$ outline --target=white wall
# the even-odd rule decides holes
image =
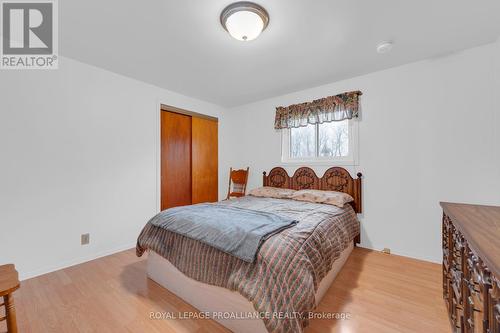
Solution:
[[[360,162],[352,171],[360,171],[364,174],[362,229],[362,245],[374,249],[391,248],[394,253],[439,262],[441,258],[440,230],[441,216],[439,201],[452,201],[500,205],[499,105],[500,101],[500,42],[437,58],[411,64],[266,100],[232,109],[228,113],[228,121],[243,140],[234,140],[226,163],[236,166],[251,166],[250,188],[261,186],[261,171],[280,165],[280,132],[273,129],[275,107],[307,101],[351,90],[362,90],[362,116],[359,124],[360,140]],[[328,166],[315,167],[320,177]],[[294,170],[295,166],[286,169]]]
[[[149,217],[157,212],[158,138],[158,104],[162,103],[220,117],[220,136],[224,136],[223,108],[174,93],[62,57],[59,71],[1,71],[0,76],[0,264],[14,261],[23,279],[32,276],[134,246],[139,232]],[[80,246],[80,233],[91,233],[90,245]],[[221,195],[225,195],[227,171],[221,169]],[[221,147],[221,159],[225,150]]]
[[[494,75],[496,82],[495,89],[493,93],[497,100],[494,102],[494,114],[496,118],[496,122],[495,139],[496,142],[500,142],[500,36],[497,40],[496,45],[495,63],[496,68],[495,69]],[[500,149],[496,149],[496,151],[499,161],[500,159]]]

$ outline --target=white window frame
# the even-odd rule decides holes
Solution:
[[[340,157],[320,157],[320,156],[309,158],[290,158],[290,129],[281,129],[281,161],[283,164],[294,165],[301,165],[305,164],[310,165],[330,165],[334,164],[337,166],[353,166],[358,164],[358,145],[359,141],[358,132],[359,132],[357,119],[353,118],[348,120],[349,142],[349,155]],[[316,126],[316,149],[318,149],[318,144],[319,136],[318,134],[319,126]]]

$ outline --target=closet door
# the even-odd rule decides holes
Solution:
[[[214,120],[195,117],[193,115],[192,120],[192,204],[204,202],[213,202],[218,201],[218,122]]]
[[[192,130],[191,117],[186,115],[165,111],[161,111],[161,210],[176,206],[189,205],[192,203],[191,188],[191,142]]]

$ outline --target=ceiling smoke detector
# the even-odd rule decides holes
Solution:
[[[390,52],[392,50],[393,46],[394,43],[390,41],[385,41],[378,44],[377,49],[376,49],[379,54],[382,54]]]
[[[220,17],[220,21],[225,30],[234,38],[241,41],[248,41],[256,39],[267,26],[269,22],[269,16],[266,10],[261,6],[252,2],[240,1],[229,5],[223,10]]]

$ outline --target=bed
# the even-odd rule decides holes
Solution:
[[[330,205],[277,198],[262,198],[249,196],[217,203],[221,206],[275,213],[296,218],[299,223],[270,237],[263,242],[254,262],[247,262],[201,242],[147,224],[138,239],[137,254],[141,255],[149,250],[147,272],[149,277],[195,307],[207,316],[217,321],[234,332],[301,332],[308,323],[308,315],[320,301],[347,259],[355,244],[359,242],[359,222],[355,214],[361,212],[361,174],[357,173],[357,178],[352,178],[348,171],[339,167],[331,167],[320,179],[311,168],[301,167],[291,176],[282,168],[278,167],[263,175],[263,185],[278,188],[299,190],[304,189],[327,190],[347,193],[355,199],[343,208]]]

